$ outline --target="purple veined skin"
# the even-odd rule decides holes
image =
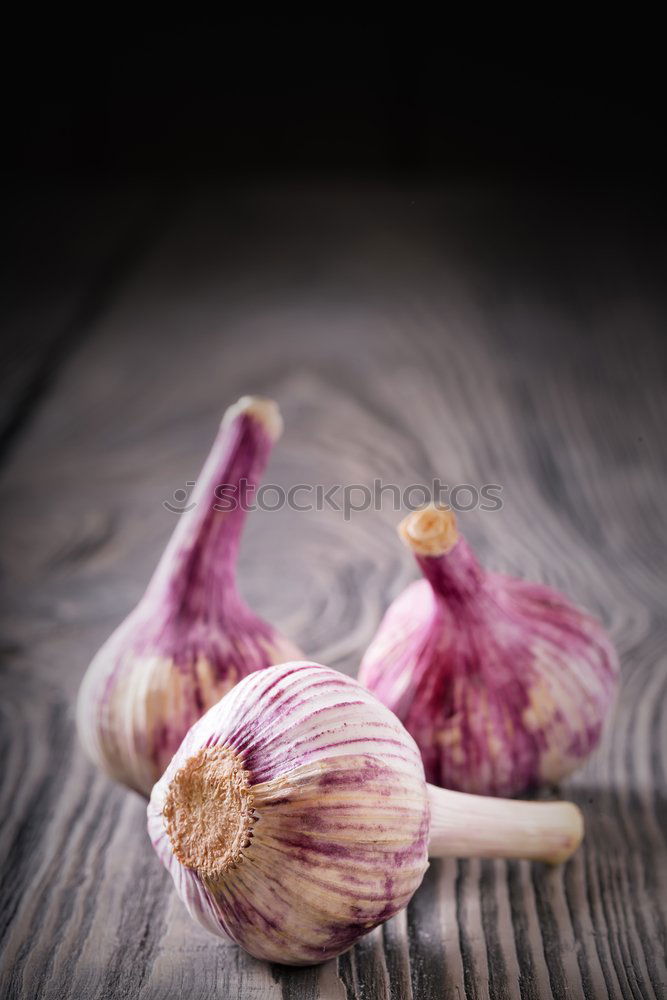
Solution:
[[[148,808],[148,828],[151,841],[191,916],[213,934],[230,938],[256,957],[285,964],[310,965],[332,958],[406,906],[425,874],[428,856],[525,857],[555,863],[568,859],[583,838],[583,822],[578,807],[566,802],[522,802],[467,795],[426,785],[418,747],[397,718],[357,681],[321,665],[303,661],[276,666],[246,677],[193,726],[152,793]]]
[[[431,506],[408,515],[398,528],[402,538],[415,555],[424,578],[411,584],[390,606],[362,660],[358,679],[400,718],[421,749],[427,780],[444,787],[483,795],[514,796],[561,780],[579,766],[597,745],[615,697],[619,670],[615,650],[599,622],[551,588],[484,570],[464,538],[458,534],[454,512]]]
[[[91,759],[108,775],[147,796],[193,723],[245,675],[301,654],[297,647],[249,609],[238,593],[235,580],[236,560],[246,512],[238,501],[240,493],[222,492],[219,487],[239,488],[244,480],[250,489],[258,486],[272,447],[282,431],[282,420],[275,402],[257,397],[244,397],[226,411],[221,427],[190,499],[191,509],[183,511],[142,600],[96,654],[82,682],[77,705],[77,723],[81,741]]]

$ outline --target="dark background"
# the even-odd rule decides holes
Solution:
[[[295,229],[309,222],[300,191],[355,189],[369,195],[393,189],[408,206],[425,191],[460,192],[462,207],[490,197],[503,209],[482,214],[471,226],[478,254],[488,252],[496,265],[508,260],[529,262],[539,255],[557,285],[563,268],[595,265],[608,247],[628,256],[644,290],[658,291],[664,280],[667,222],[663,57],[658,26],[610,18],[496,19],[471,10],[466,16],[448,11],[436,20],[407,12],[402,17],[236,15],[179,22],[164,16],[151,22],[108,13],[70,19],[37,17],[5,30],[1,90],[3,152],[0,161],[0,201],[4,237],[0,251],[3,293],[0,309],[2,370],[12,396],[0,421],[0,455],[12,442],[27,412],[85,329],[86,311],[97,308],[97,293],[150,243],[177,203],[193,198],[230,198],[230,210],[240,189],[264,193],[289,187]],[[68,324],[24,314],[26,301],[47,303],[62,286],[83,281],[93,290],[80,315]],[[257,240],[253,228],[240,221],[239,238]]]
[[[230,176],[286,173],[405,175],[498,179],[610,195],[631,184],[658,188],[665,164],[662,148],[664,84],[659,39],[650,26],[602,23],[584,27],[581,21],[489,25],[483,17],[464,26],[453,19],[253,16],[184,25],[171,22],[140,26],[117,20],[63,23],[5,35],[4,169],[20,177],[107,182],[147,176],[172,180],[189,176],[218,181]]]

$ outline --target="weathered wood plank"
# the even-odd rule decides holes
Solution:
[[[665,996],[667,775],[664,548],[665,542],[664,347],[660,339],[666,305],[657,280],[659,261],[621,233],[610,237],[594,217],[576,220],[563,209],[469,191],[294,190],[191,198],[171,220],[158,244],[115,288],[103,310],[85,314],[85,329],[7,459],[2,486],[4,587],[0,817],[0,856],[4,859],[0,935],[3,989],[9,997],[162,997],[170,995],[309,998],[430,997],[656,997]],[[462,515],[467,533],[490,565],[552,583],[606,618],[623,659],[623,692],[604,746],[566,788],[585,810],[588,833],[584,847],[563,870],[503,862],[435,862],[408,909],[339,960],[309,971],[270,967],[207,935],[188,921],[145,837],[143,802],[92,772],[75,741],[72,705],[84,668],[97,647],[138,598],[176,517],[161,505],[197,473],[224,406],[247,390],[277,396],[287,424],[266,479],[277,484],[427,483],[436,474],[446,483],[502,484],[503,511]],[[242,587],[250,602],[321,661],[353,673],[385,606],[415,573],[393,530],[399,514],[387,502],[379,512],[259,512],[250,518],[241,556]]]

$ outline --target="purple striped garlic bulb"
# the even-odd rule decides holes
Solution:
[[[489,795],[517,796],[538,786],[558,782],[581,764],[598,742],[617,687],[618,665],[615,652],[600,623],[550,588],[483,569],[465,539],[459,535],[452,511],[432,506],[409,514],[399,526],[399,534],[414,554],[425,578],[411,584],[390,606],[362,661],[358,679],[400,718],[421,749],[427,780],[451,789]]]
[[[256,957],[288,964],[309,965],[333,958],[406,905],[421,882],[430,856],[528,857],[557,863],[569,857],[583,837],[582,816],[571,803],[510,801],[478,797],[427,786],[418,747],[398,719],[363,686],[338,672],[310,662],[293,662],[247,676],[193,726],[153,791],[148,808],[148,830],[155,850],[172,877],[178,893],[193,918],[214,934],[231,938]]]
[[[249,493],[258,485],[272,447],[283,429],[278,406],[271,400],[245,396],[226,411],[219,432],[190,499],[190,507],[179,515],[178,523],[141,601],[96,654],[83,680],[77,705],[77,722],[81,741],[92,760],[110,776],[147,796],[192,724],[246,674],[302,654],[297,648],[247,607],[236,588],[236,561]]]

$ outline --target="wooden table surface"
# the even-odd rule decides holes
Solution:
[[[612,217],[579,203],[467,188],[293,185],[167,195],[134,191],[17,202],[2,310],[4,391],[0,404],[2,463],[3,643],[0,815],[2,996],[99,998],[236,997],[262,998],[657,997],[665,996],[666,808],[665,372],[663,250],[643,240],[641,220],[630,212]],[[269,966],[192,924],[146,838],[144,801],[95,772],[78,745],[72,709],[78,686],[92,654],[138,599],[177,517],[162,505],[198,473],[224,407],[247,391],[271,395],[280,402],[287,429],[272,458],[267,483],[430,483],[502,485],[503,510],[460,514],[460,524],[488,565],[558,586],[605,620],[623,658],[622,692],[608,736],[596,755],[561,790],[584,810],[588,833],[582,849],[561,869],[515,862],[436,861],[407,909],[337,960],[309,970]],[[384,609],[417,571],[394,533],[399,516],[388,502],[381,511],[257,512],[247,520],[240,569],[242,589],[250,604],[320,661],[353,674]]]

